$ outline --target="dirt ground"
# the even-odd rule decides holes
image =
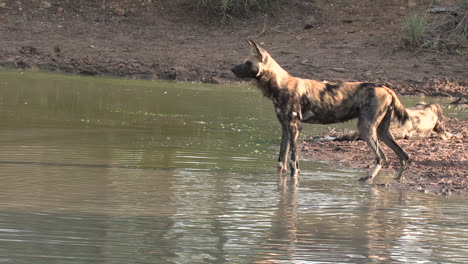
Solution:
[[[275,5],[269,15],[257,15],[223,24],[219,17],[208,19],[192,0],[0,0],[0,66],[14,68],[94,75],[106,75],[130,78],[161,79],[215,83],[238,82],[229,69],[243,60],[249,53],[245,39],[253,39],[264,45],[283,67],[294,75],[321,80],[350,80],[379,82],[387,84],[400,94],[420,94],[458,97],[466,102],[468,81],[468,56],[453,55],[442,52],[402,49],[401,28],[406,14],[415,8],[407,7],[408,0],[303,0],[279,1],[280,5]],[[440,184],[439,179],[431,181],[436,175],[450,179],[464,179],[465,187],[467,175],[465,150],[466,144],[465,135],[457,141],[444,142],[434,139],[408,144],[408,152],[412,152],[418,167],[434,163],[430,172],[413,172],[426,180]],[[360,146],[361,142],[344,143],[323,143],[317,152],[325,152],[322,157],[338,153],[333,148],[353,148]],[[461,155],[452,164],[433,159],[439,149],[457,146],[447,152],[447,156]],[[456,2],[451,0],[419,1],[417,8],[421,10],[427,8],[431,2],[437,5],[446,5]],[[460,172],[445,170],[455,164]],[[362,160],[367,154],[354,156],[353,160]],[[421,151],[409,149],[421,143]],[[443,19],[443,15],[431,15],[435,19]]]

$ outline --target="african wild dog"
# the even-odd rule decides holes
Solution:
[[[391,89],[371,83],[359,82],[345,82],[336,84],[326,83],[314,80],[297,78],[292,76],[277,63],[266,50],[253,41],[248,41],[252,53],[243,63],[230,69],[238,78],[249,78],[256,79],[257,87],[262,91],[264,96],[272,100],[277,117],[282,127],[282,138],[280,146],[278,172],[281,174],[287,170],[288,155],[291,151],[291,159],[289,163],[291,171],[291,177],[297,178],[299,173],[299,154],[298,139],[300,132],[300,122],[316,124],[328,124],[347,121],[358,117],[358,128],[361,136],[367,143],[374,153],[376,158],[374,167],[366,177],[361,177],[361,181],[373,179],[378,173],[382,165],[386,161],[386,157],[378,143],[378,138],[392,149],[400,159],[400,168],[396,177],[400,179],[408,163],[409,156],[395,141],[389,129],[393,114],[402,124],[409,121],[408,113],[395,94]]]
[[[424,102],[421,102],[413,107],[407,109],[408,114],[411,122],[408,122],[404,125],[402,125],[394,119],[391,124],[390,129],[395,138],[410,139],[426,138],[427,137],[434,133],[439,137],[444,140],[450,139],[453,135],[445,129],[445,117],[443,114],[442,108],[437,104],[428,104]],[[352,141],[360,139],[359,131],[356,132],[333,139],[335,141]]]

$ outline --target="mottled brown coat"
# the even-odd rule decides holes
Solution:
[[[328,124],[347,121],[358,117],[358,129],[361,135],[373,151],[376,159],[374,167],[367,177],[360,178],[363,180],[371,180],[379,171],[386,158],[379,145],[379,139],[391,148],[399,156],[401,167],[397,177],[400,178],[409,158],[407,153],[396,143],[389,129],[390,123],[394,115],[402,124],[408,121],[408,113],[392,90],[384,86],[380,86],[372,83],[358,82],[345,82],[333,84],[314,80],[293,77],[278,64],[265,49],[252,41],[248,41],[252,54],[241,64],[231,69],[238,78],[249,78],[256,79],[257,85],[265,97],[269,98],[273,103],[277,117],[282,127],[282,139],[280,147],[278,172],[282,173],[286,171],[288,162],[288,154],[291,153],[289,165],[291,170],[291,176],[297,178],[299,171],[299,152],[298,139],[300,132],[300,123],[323,124]]]

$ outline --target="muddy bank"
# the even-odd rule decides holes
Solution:
[[[454,134],[454,138],[447,140],[442,140],[436,136],[423,139],[406,140],[402,139],[396,140],[400,145],[410,156],[412,162],[405,174],[405,180],[399,183],[388,176],[393,176],[399,167],[398,158],[389,148],[383,146],[384,151],[387,155],[388,159],[381,172],[373,182],[393,189],[412,190],[442,194],[466,194],[468,187],[468,153],[466,149],[468,141],[466,128],[468,124],[468,120],[459,120],[449,117],[446,124],[447,130]],[[364,141],[343,142],[327,141],[317,141],[317,139],[327,137],[339,137],[350,131],[338,131],[333,129],[329,132],[304,141],[302,146],[304,155],[313,160],[325,160],[339,167],[360,170],[365,175],[373,164],[374,156]]]
[[[218,18],[207,20],[201,17],[193,0],[162,1],[141,0],[77,1],[8,1],[0,0],[0,67],[53,71],[91,75],[109,75],[129,78],[158,79],[219,83],[237,82],[229,69],[244,59],[249,52],[244,40],[251,38],[263,44],[285,69],[297,76],[325,80],[343,80],[374,81],[388,84],[401,94],[413,94],[466,96],[468,80],[468,56],[463,56],[421,51],[407,51],[399,48],[400,29],[408,9],[406,0],[392,1],[363,1],[351,0],[346,6],[340,1],[294,1],[282,4],[281,9],[267,17],[255,16],[227,24],[221,24]]]

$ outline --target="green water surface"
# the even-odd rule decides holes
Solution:
[[[322,162],[303,161],[300,186],[278,192],[275,171],[280,131],[271,105],[254,87],[98,78],[4,70],[0,74],[0,263],[288,263],[468,263],[468,217],[465,197],[444,197],[418,193],[389,191],[358,183],[357,179],[365,173],[334,169]],[[306,125],[304,133],[310,135],[323,131],[328,127]],[[412,104],[422,98],[404,98],[405,104]],[[426,98],[426,101],[444,103],[446,99]],[[354,123],[345,123],[337,126],[352,127]],[[448,115],[459,116],[461,112],[453,111]]]

